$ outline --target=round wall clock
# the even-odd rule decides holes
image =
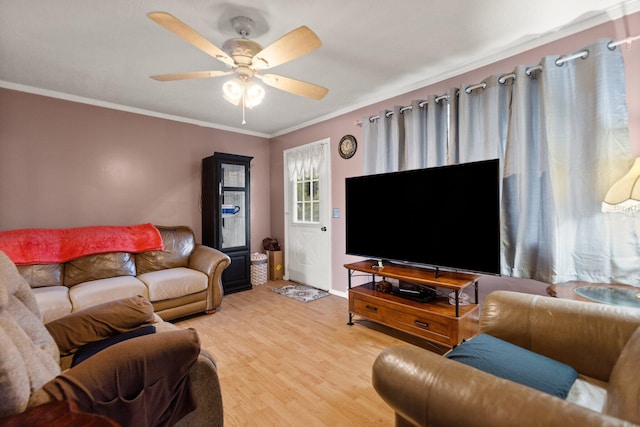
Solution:
[[[347,159],[351,158],[355,153],[357,149],[357,143],[356,138],[352,135],[346,135],[341,138],[338,148],[339,153],[342,158]]]

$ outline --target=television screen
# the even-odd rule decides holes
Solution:
[[[483,161],[406,171],[346,178],[346,254],[391,261],[419,264],[451,270],[495,274],[500,274],[500,251],[499,160]]]

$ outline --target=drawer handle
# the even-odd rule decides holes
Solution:
[[[366,305],[365,308],[373,312],[377,312],[377,307],[368,305]]]
[[[429,327],[429,323],[427,322],[416,320],[414,320],[414,324],[420,327],[428,329]]]

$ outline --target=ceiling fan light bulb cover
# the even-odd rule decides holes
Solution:
[[[225,82],[223,85],[223,95],[224,99],[234,105],[239,105],[242,99],[242,82],[238,78],[234,78]]]
[[[257,84],[252,81],[248,81],[245,85],[245,106],[248,108],[253,108],[261,103],[265,95],[265,90],[261,86]]]

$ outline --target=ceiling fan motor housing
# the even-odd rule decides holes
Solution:
[[[244,65],[247,66],[251,65],[253,57],[262,50],[262,46],[252,40],[240,38],[236,38],[225,41],[221,49],[230,56],[234,60],[236,64],[240,66]]]

